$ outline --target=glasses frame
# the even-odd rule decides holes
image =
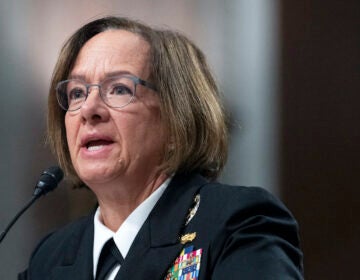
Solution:
[[[98,93],[101,99],[104,103],[107,106],[111,108],[123,108],[132,102],[134,97],[136,93],[137,85],[141,85],[146,87],[152,90],[157,91],[155,86],[151,83],[140,78],[136,76],[128,74],[125,74],[121,75],[116,75],[108,77],[101,82],[102,83],[94,84],[89,84],[84,81],[85,80],[79,79],[69,79],[61,81],[58,83],[55,89],[56,90],[56,94],[57,100],[59,105],[63,110],[72,112],[80,109],[82,106],[86,101],[90,93],[90,88],[95,86],[99,88]],[[105,98],[102,93],[102,89],[101,89],[104,82],[108,80],[117,77],[124,77],[128,78],[134,82],[134,91],[128,103],[125,104],[121,106],[112,106],[108,104],[105,100]],[[66,109],[61,103],[60,98],[60,96],[64,94],[60,91],[60,87],[64,84],[69,82],[72,81],[77,81],[82,82],[86,89],[86,95],[84,101],[80,104],[78,108],[69,110],[70,109]]]

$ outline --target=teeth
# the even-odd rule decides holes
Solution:
[[[99,145],[97,146],[90,146],[87,148],[89,152],[90,151],[95,151],[100,150],[103,146],[104,145]]]

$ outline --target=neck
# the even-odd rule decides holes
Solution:
[[[101,213],[101,220],[107,227],[113,231],[117,231],[120,226],[133,211],[145,200],[164,183],[168,176],[164,174],[160,174],[147,181],[136,180],[110,186],[111,185],[103,185],[98,188],[92,188],[96,195],[98,200]]]

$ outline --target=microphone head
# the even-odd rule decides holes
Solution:
[[[50,167],[43,171],[37,184],[36,185],[33,195],[35,196],[39,196],[44,195],[49,192],[56,188],[58,184],[63,178],[64,174],[60,167],[56,166],[52,166],[54,167]]]

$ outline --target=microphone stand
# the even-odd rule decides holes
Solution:
[[[1,231],[0,238],[0,243],[1,243],[3,239],[4,239],[8,232],[19,218],[36,200],[41,196],[39,195],[34,195],[31,199],[17,214],[11,221],[8,225],[2,233]]]
[[[33,195],[31,199],[16,215],[10,222],[3,232],[1,232],[0,237],[0,244],[11,228],[23,213],[41,196],[56,188],[58,184],[63,178],[63,172],[58,166],[53,166],[43,171],[37,184],[36,185]]]

